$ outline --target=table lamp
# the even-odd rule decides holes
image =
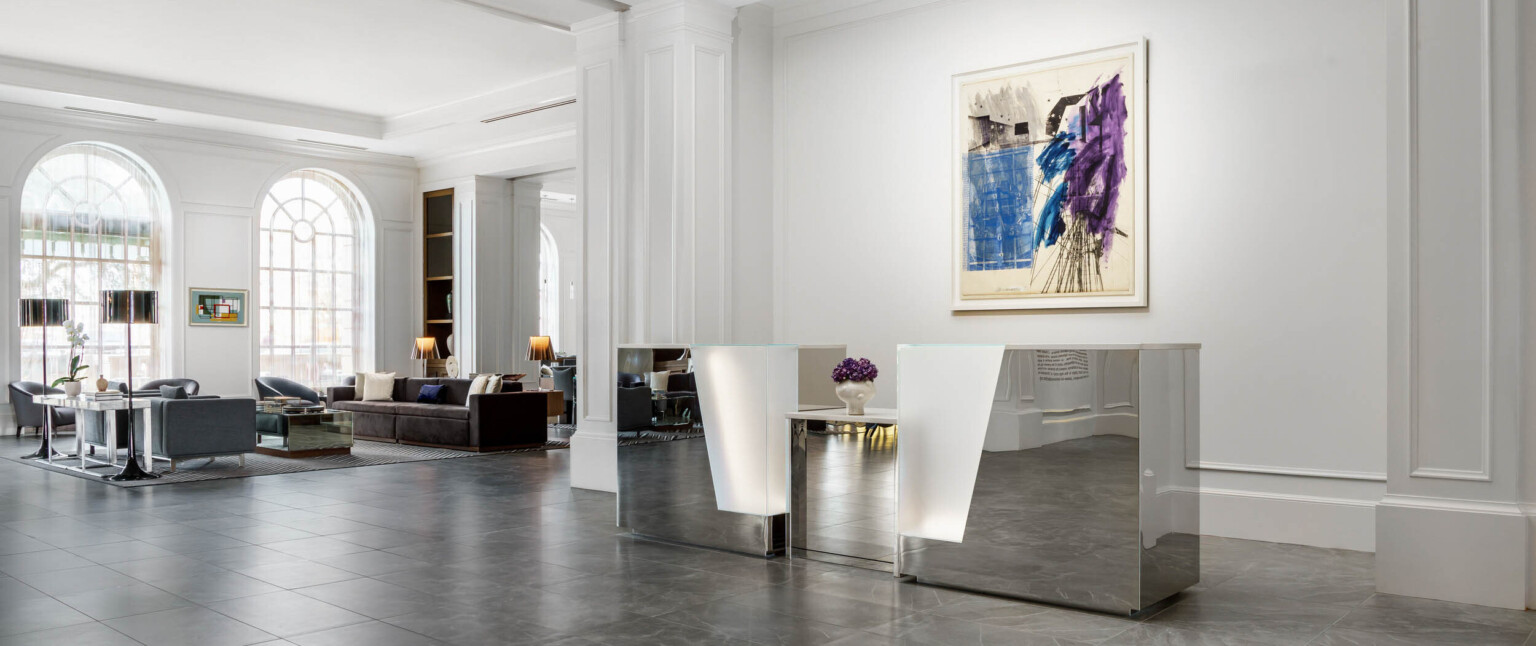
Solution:
[[[157,474],[146,472],[139,464],[137,456],[136,435],[133,422],[137,416],[133,407],[132,326],[136,324],[158,324],[158,292],[149,290],[103,290],[101,294],[102,323],[127,324],[126,346],[128,362],[127,378],[129,422],[128,437],[128,461],[118,474],[101,476],[105,479],[116,481],[127,481],[160,478]],[[152,447],[145,447],[146,459],[152,460]]]
[[[527,359],[531,361],[539,361],[541,366],[554,359],[555,357],[550,336],[531,336],[529,340],[529,345]]]
[[[19,300],[19,319],[18,323],[20,327],[43,327],[42,336],[42,374],[43,396],[47,396],[49,384],[47,377],[47,336],[46,327],[63,325],[69,318],[69,299],[24,298]],[[39,429],[42,436],[42,442],[37,452],[27,455],[22,459],[47,458],[52,452],[49,435],[46,429]],[[44,424],[51,423],[52,410],[48,410],[49,421]]]
[[[421,375],[426,378],[426,363],[428,359],[435,359],[440,358],[435,337],[417,337],[414,342],[411,357],[414,360],[419,360],[421,367]]]

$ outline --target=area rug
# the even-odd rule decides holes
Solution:
[[[492,452],[474,452],[360,440],[355,442],[351,454],[297,459],[246,453],[245,467],[241,467],[238,458],[231,456],[212,459],[194,459],[181,462],[175,473],[167,472],[167,463],[156,461],[156,472],[162,476],[158,479],[123,482],[102,480],[99,475],[115,471],[109,467],[94,468],[90,474],[63,468],[69,461],[56,459],[53,465],[37,460],[26,460],[16,456],[0,456],[11,461],[110,485],[128,488],[334,469],[541,451],[569,448],[569,441],[552,430],[545,446]]]

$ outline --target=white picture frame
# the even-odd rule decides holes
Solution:
[[[951,311],[963,311],[1148,307],[1147,68],[1147,42],[1144,38],[1134,42],[1027,62],[956,74],[952,78],[951,221]],[[1123,85],[1128,105],[1126,121],[1131,126],[1123,141],[1132,149],[1124,155],[1129,167],[1120,187],[1122,192],[1128,185],[1133,195],[1127,201],[1122,194],[1119,207],[1129,206],[1132,232],[1125,241],[1132,255],[1123,268],[1111,261],[1115,272],[1130,271],[1129,281],[1117,280],[1127,288],[1098,291],[1091,290],[1062,293],[1045,293],[1032,291],[1037,283],[1017,272],[1026,270],[1010,269],[1013,273],[972,269],[972,256],[968,255],[967,156],[977,128],[971,118],[972,98],[966,90],[982,87],[987,83],[1007,82],[1081,66],[1106,65],[1127,57],[1131,80]],[[977,283],[1000,276],[1022,286],[976,287]],[[1118,228],[1125,215],[1121,207],[1114,217]],[[1111,244],[1122,244],[1118,237]]]

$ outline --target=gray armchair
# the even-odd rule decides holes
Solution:
[[[47,395],[63,395],[63,390],[55,388],[48,388],[39,382],[17,381],[9,384],[9,397],[16,419],[18,436],[22,428],[29,427],[34,428],[41,432],[44,425],[45,406],[35,403],[33,398]],[[74,410],[54,408],[52,412],[55,432],[73,432],[75,424]]]
[[[152,402],[153,445],[148,447],[155,459],[170,460],[172,473],[176,470],[178,462],[190,459],[237,455],[244,467],[244,453],[255,451],[257,440],[255,413],[255,401],[249,398],[200,398],[196,399],[157,399]],[[143,443],[142,429],[135,429],[139,434],[138,441]]]
[[[302,384],[285,378],[277,377],[259,377],[254,380],[259,399],[282,396],[295,397],[313,403],[322,403],[326,400],[321,394]]]
[[[577,395],[576,388],[576,368],[572,366],[560,366],[551,369],[553,385],[554,389],[562,392],[566,419],[572,424],[577,419],[576,406]]]
[[[200,384],[196,380],[184,378],[170,378],[168,379],[159,379],[150,381],[141,385],[137,385],[140,390],[145,391],[152,391],[158,396],[159,389],[163,386],[182,387],[190,398],[198,395],[200,390]]]

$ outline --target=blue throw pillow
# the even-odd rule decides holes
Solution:
[[[441,404],[442,402],[444,385],[425,385],[421,387],[416,403],[437,404]]]
[[[185,387],[177,386],[163,385],[159,387],[159,394],[162,399],[187,399],[188,397]]]

